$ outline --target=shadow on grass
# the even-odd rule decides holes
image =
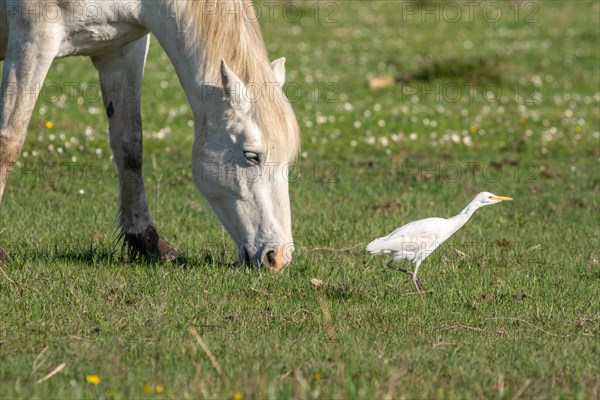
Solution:
[[[152,267],[159,265],[170,265],[183,268],[195,268],[206,267],[220,269],[252,269],[256,266],[242,265],[222,252],[217,253],[206,251],[202,251],[192,256],[183,256],[177,260],[161,262],[158,258],[138,257],[131,257],[127,248],[120,241],[112,244],[94,243],[69,245],[62,243],[56,243],[48,245],[40,245],[30,244],[19,247],[8,247],[2,253],[4,257],[0,262],[8,265],[35,262],[53,263],[58,262],[89,265],[94,266],[123,265],[136,265]]]
[[[76,246],[55,243],[50,245],[41,245],[37,246],[30,244],[26,246],[21,246],[17,248],[10,248],[6,252],[6,263],[33,262],[59,262],[80,263],[94,265],[104,264],[124,263],[126,259],[117,247],[103,246],[94,244]]]

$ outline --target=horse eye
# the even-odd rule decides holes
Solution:
[[[250,162],[254,164],[259,164],[260,160],[259,156],[257,153],[249,151],[245,151],[244,154],[245,158]]]

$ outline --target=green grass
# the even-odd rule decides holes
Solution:
[[[88,82],[58,104],[49,93],[37,104],[20,164],[9,181],[0,212],[0,243],[13,260],[0,266],[0,398],[316,398],[597,398],[600,394],[600,266],[600,224],[599,4],[595,2],[536,2],[502,3],[503,17],[493,24],[476,12],[472,22],[465,17],[458,22],[421,20],[423,6],[440,12],[443,3],[423,2],[412,17],[400,2],[381,1],[322,3],[317,16],[312,2],[302,2],[302,18],[263,17],[262,26],[272,58],[287,56],[288,94],[302,88],[293,105],[303,129],[303,154],[290,187],[297,253],[291,267],[281,274],[235,266],[237,249],[193,184],[190,168],[192,135],[190,110],[167,58],[154,41],[149,57],[144,89],[145,176],[150,206],[161,233],[190,259],[187,266],[130,263],[115,242],[117,189],[101,104],[92,91],[97,79],[90,62],[81,58],[56,61],[46,82]],[[385,259],[364,255],[366,242],[416,218],[453,215],[482,189],[513,197],[515,201],[479,210],[472,220],[424,263],[419,276],[432,293],[421,301],[401,274],[385,269]],[[400,82],[396,86],[373,91],[367,87],[368,78],[385,75]],[[217,360],[213,363],[190,330],[196,330]],[[64,362],[67,367],[43,383],[35,383]],[[90,373],[102,377],[98,386],[85,382]],[[315,289],[310,279],[322,279],[326,285]],[[161,394],[143,391],[160,385],[165,388]],[[522,8],[518,19],[511,12],[517,3]],[[461,88],[458,98],[447,90]],[[488,88],[501,96],[486,97]],[[537,22],[524,19],[532,11]]]

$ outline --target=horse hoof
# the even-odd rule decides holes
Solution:
[[[165,240],[160,237],[157,246],[159,254],[160,260],[163,262],[179,262],[183,261],[183,257],[177,251],[174,247]]]
[[[162,238],[160,236],[153,226],[149,226],[143,233],[134,234],[128,233],[124,233],[124,243],[127,247],[131,258],[136,259],[140,257],[147,259],[154,259],[163,262],[181,261],[183,258],[175,249],[175,248]]]

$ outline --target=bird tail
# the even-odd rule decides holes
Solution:
[[[384,242],[382,238],[378,238],[369,243],[366,247],[366,251],[369,253],[374,255],[386,253],[385,249]]]

